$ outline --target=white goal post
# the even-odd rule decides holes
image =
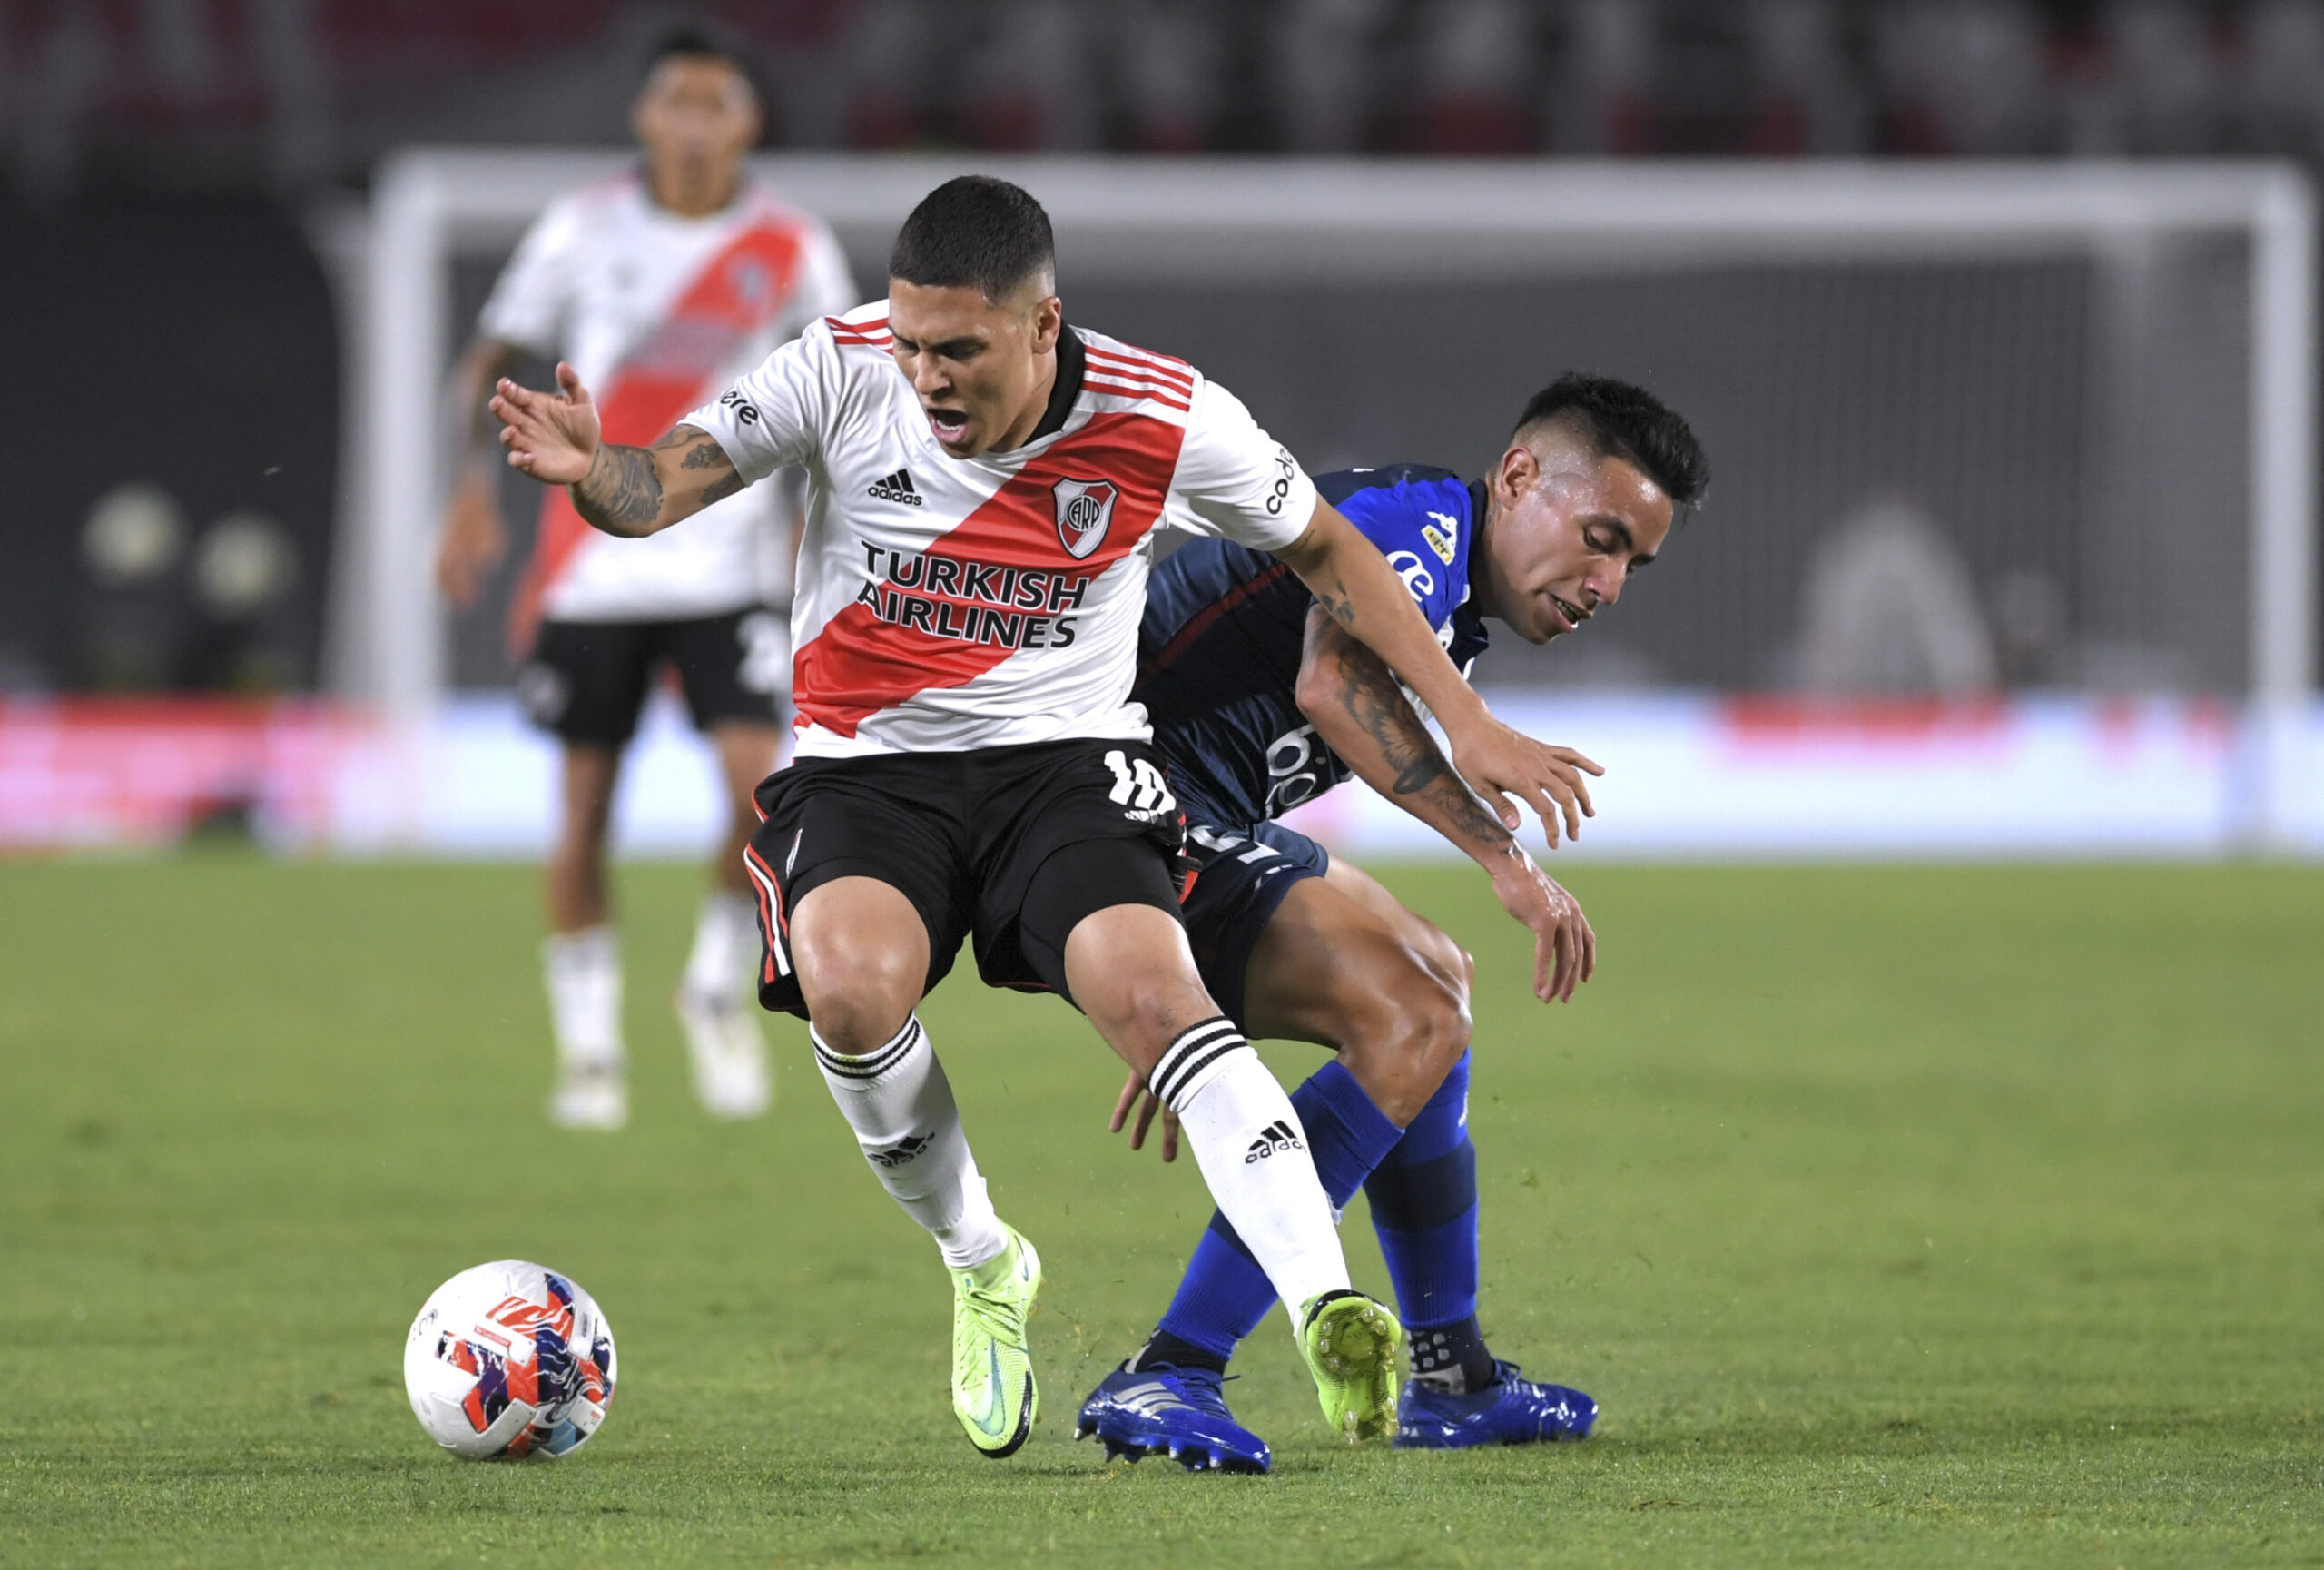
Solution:
[[[2247,469],[2245,722],[2237,840],[2251,849],[2288,848],[2314,676],[2315,213],[2310,184],[2295,165],[2265,163],[1726,163],[1137,159],[785,154],[758,158],[757,169],[789,198],[830,221],[859,257],[877,257],[913,202],[941,180],[970,170],[1012,178],[1036,193],[1051,213],[1074,281],[1171,283],[1200,276],[1269,282],[1393,281],[1421,289],[1520,267],[1677,267],[1841,259],[1905,262],[2012,255],[2131,259],[2158,232],[2220,235],[2248,252]],[[448,320],[451,259],[505,250],[549,198],[623,167],[623,153],[422,148],[393,155],[379,167],[363,242],[347,370],[350,464],[332,601],[331,664],[339,691],[402,722],[425,719],[444,689],[446,620],[429,582],[433,537],[448,469],[443,395],[449,351],[467,326]]]

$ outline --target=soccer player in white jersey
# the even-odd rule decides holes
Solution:
[[[759,953],[754,905],[740,853],[755,819],[749,793],[776,762],[789,666],[786,598],[796,525],[783,488],[769,484],[707,508],[687,530],[650,539],[621,539],[588,528],[563,491],[550,490],[511,618],[520,696],[532,717],[562,744],[562,824],[547,872],[545,966],[559,1062],[549,1115],[566,1127],[617,1128],[627,1117],[619,960],[606,889],[606,834],[621,760],[650,688],[665,664],[675,666],[694,721],[714,742],[730,811],[675,1005],[688,1041],[695,1089],[713,1115],[737,1119],[763,1112],[772,1093],[763,1043],[742,990]],[[747,175],[742,160],[760,133],[760,107],[743,63],[706,35],[678,33],[655,48],[632,119],[645,155],[641,167],[556,201],[526,235],[491,295],[456,378],[455,397],[471,432],[471,454],[452,496],[437,562],[440,585],[456,606],[468,606],[504,548],[488,390],[523,351],[567,359],[594,389],[609,439],[647,441],[812,321],[856,302],[844,260],[830,230]]]
[[[1028,193],[1002,181],[966,176],[938,188],[907,219],[891,256],[890,299],[815,325],[647,449],[604,440],[592,395],[569,366],[552,394],[502,384],[493,404],[513,466],[569,489],[582,516],[612,533],[649,536],[793,462],[808,467],[810,496],[793,611],[796,759],[759,788],[763,824],[745,854],[761,897],[763,1003],[808,1016],[820,1067],[881,1181],[936,1240],[955,1281],[953,1407],[974,1446],[997,1456],[1021,1446],[1039,1409],[1024,1327],[1041,1278],[1035,1249],[995,1214],[916,1005],[970,936],[984,981],[1066,995],[1178,1119],[1212,1193],[1285,1305],[1328,1420],[1351,1437],[1384,1436],[1393,1425],[1399,1328],[1385,1307],[1351,1289],[1331,1214],[1290,1101],[1201,984],[1179,921],[1172,872],[1180,817],[1131,689],[1152,533],[1162,521],[1274,553],[1440,717],[1464,777],[1514,825],[1511,792],[1547,816],[1574,796],[1571,767],[1494,719],[1464,683],[1385,561],[1230,394],[1182,363],[1064,323],[1047,215]]]

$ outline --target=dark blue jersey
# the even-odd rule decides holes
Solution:
[[[1141,629],[1140,670],[1132,696],[1146,706],[1190,822],[1244,825],[1266,821],[1351,776],[1346,765],[1324,745],[1298,707],[1295,696],[1312,596],[1299,578],[1272,558],[1224,540],[1202,539],[1184,547],[1153,571]],[[1483,489],[1445,470],[1414,464],[1318,475],[1317,490],[1384,552],[1464,676],[1487,643],[1482,617],[1470,601],[1470,550],[1484,506]]]

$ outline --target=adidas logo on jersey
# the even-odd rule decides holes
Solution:
[[[1302,1141],[1287,1123],[1279,1120],[1267,1129],[1250,1146],[1246,1157],[1246,1164],[1251,1164],[1282,1151],[1304,1148]]]
[[[924,499],[917,490],[907,468],[901,468],[892,474],[868,487],[868,494],[874,498],[917,507],[925,506]]]
[[[933,1135],[913,1135],[887,1149],[867,1152],[868,1160],[884,1169],[891,1169],[910,1162],[932,1144]]]

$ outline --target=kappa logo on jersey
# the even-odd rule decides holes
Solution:
[[[1088,558],[1102,543],[1109,527],[1119,489],[1111,480],[1059,479],[1053,488],[1058,533],[1066,550],[1077,560]]]
[[[925,505],[924,499],[916,489],[907,468],[900,468],[896,472],[869,486],[868,493],[874,498],[920,508]]]
[[[1277,1153],[1305,1148],[1297,1134],[1285,1121],[1279,1120],[1265,1130],[1250,1146],[1246,1157],[1246,1164],[1251,1164]]]

